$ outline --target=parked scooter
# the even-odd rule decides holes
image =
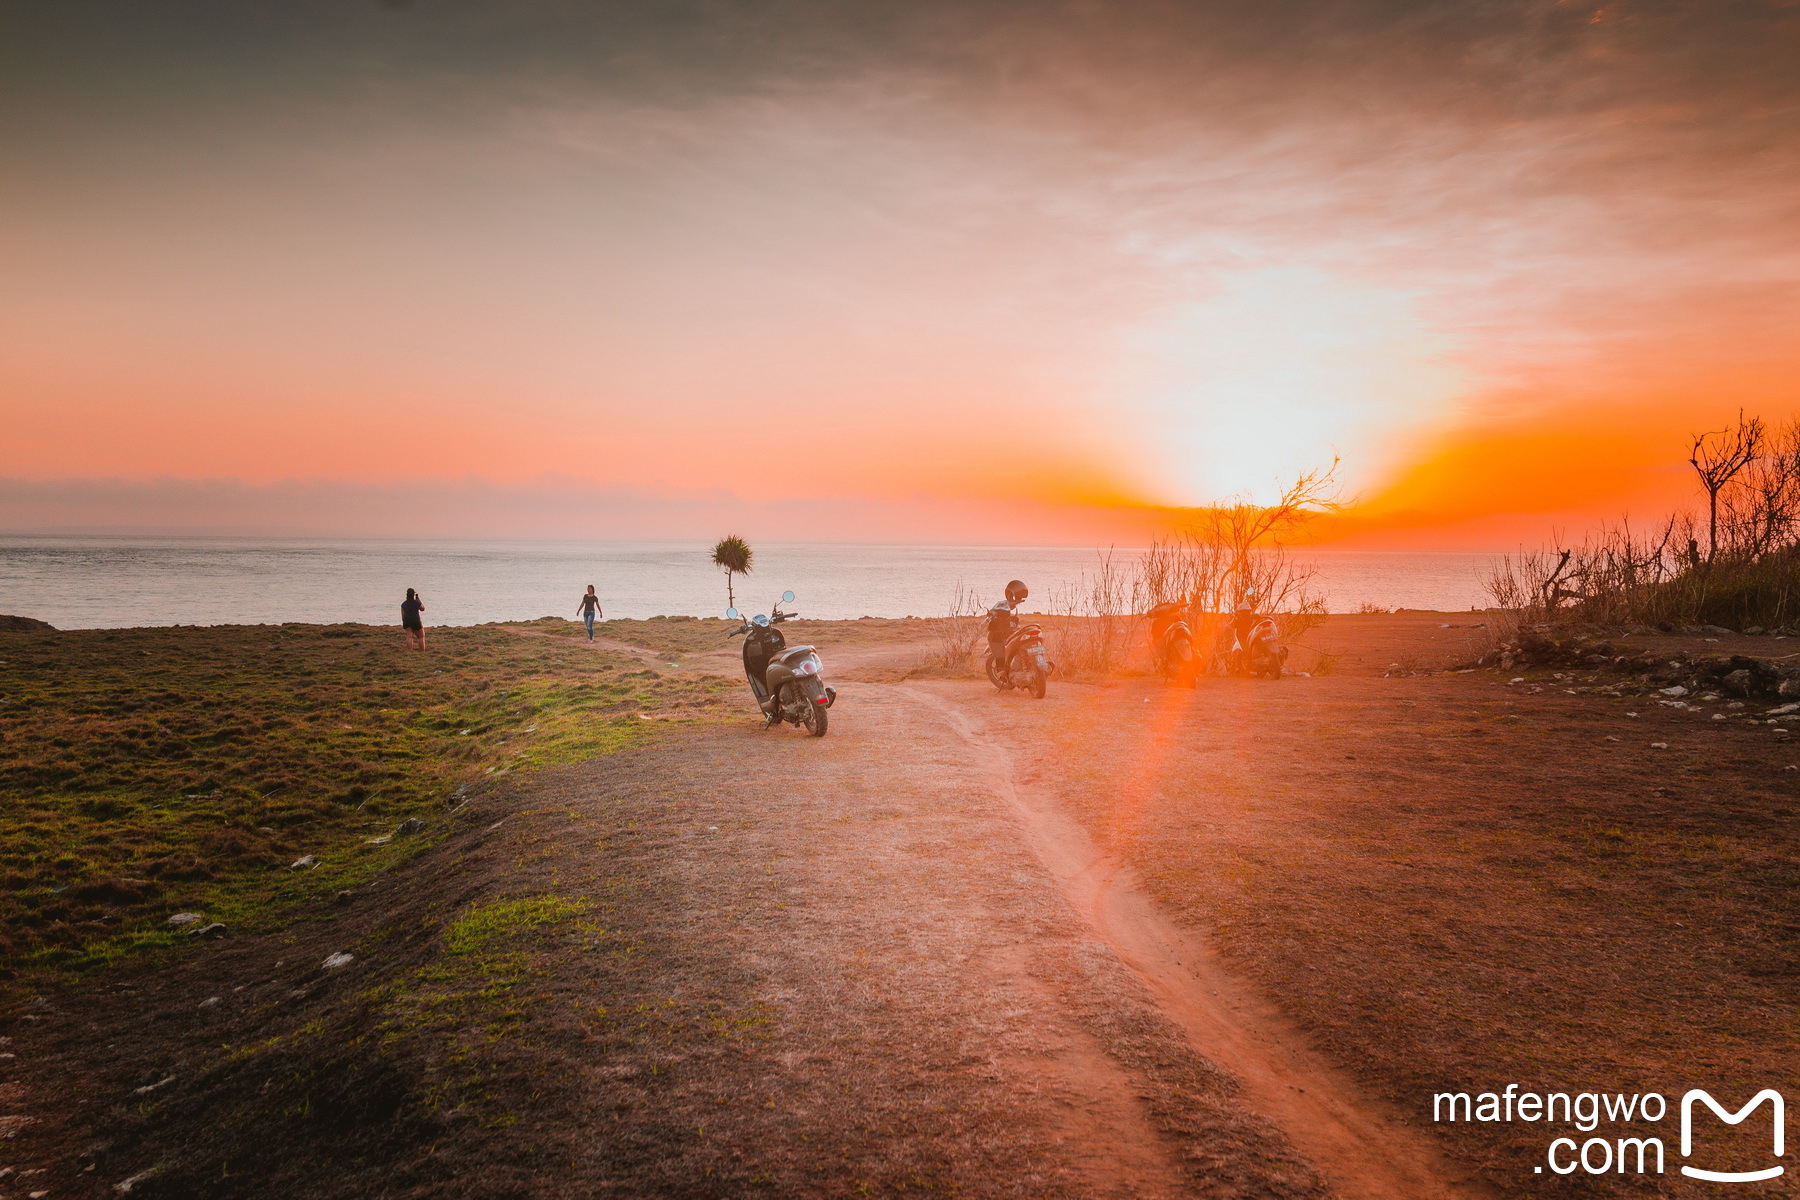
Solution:
[[[1157,670],[1171,683],[1189,687],[1196,687],[1201,668],[1200,658],[1195,648],[1192,630],[1185,616],[1185,606],[1171,602],[1163,602],[1152,607],[1147,614],[1151,624],[1151,645]]]
[[[1048,677],[1053,668],[1044,645],[1041,627],[1035,623],[1017,624],[1007,638],[1002,655],[997,657],[991,645],[985,658],[986,672],[991,682],[1002,692],[1024,687],[1035,698],[1043,699],[1046,694]]]
[[[777,625],[799,614],[782,612],[777,602],[770,615],[759,614],[745,620],[735,607],[726,610],[727,618],[745,621],[728,636],[747,635],[743,650],[744,672],[765,719],[765,729],[784,721],[804,728],[815,738],[827,734],[829,709],[835,702],[835,689],[824,685],[821,661],[813,646],[788,647]],[[791,590],[783,592],[780,602],[791,603],[796,596]]]
[[[1281,677],[1288,655],[1288,648],[1280,642],[1279,631],[1272,617],[1265,617],[1253,623],[1247,635],[1240,637],[1229,624],[1221,633],[1221,663],[1224,671],[1238,676],[1277,679]]]

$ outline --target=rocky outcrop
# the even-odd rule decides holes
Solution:
[[[1800,699],[1800,663],[1789,659],[1770,659],[1741,655],[1695,655],[1685,649],[1664,655],[1615,645],[1610,641],[1544,626],[1523,628],[1513,640],[1500,644],[1470,666],[1503,668],[1560,667],[1641,677],[1642,684],[1659,688],[1680,687],[1691,693],[1714,691],[1741,699]]]
[[[0,632],[55,632],[55,626],[37,619],[13,615],[0,615]]]

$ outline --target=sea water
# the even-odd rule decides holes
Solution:
[[[681,614],[719,617],[727,606],[727,582],[701,543],[607,543],[0,536],[0,613],[33,617],[66,628],[306,622],[396,624],[406,587],[419,589],[429,625],[460,625],[574,615],[587,584],[595,584],[606,616],[632,618]],[[798,594],[792,610],[816,618],[939,616],[948,612],[960,586],[984,603],[998,599],[1007,579],[1024,579],[1032,588],[1031,610],[1040,610],[1096,570],[1104,553],[1125,564],[1137,551],[1086,547],[928,546],[771,543],[757,546],[751,575],[731,580],[737,607],[764,613],[785,588]],[[1363,605],[1461,611],[1487,603],[1480,582],[1491,556],[1465,553],[1306,551],[1290,556],[1316,572],[1313,585],[1334,612],[1356,611]]]

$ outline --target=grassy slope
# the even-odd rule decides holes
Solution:
[[[646,735],[642,711],[698,715],[736,689],[718,679],[670,679],[572,639],[568,622],[432,631],[430,654],[409,653],[394,630],[354,626],[217,627],[6,634],[0,643],[0,962],[10,974],[103,961],[135,947],[171,944],[186,936],[166,924],[169,914],[190,909],[233,926],[266,922],[284,906],[345,889],[432,840],[459,787],[484,776],[609,753]],[[423,834],[369,844],[415,815],[427,823]],[[315,868],[289,870],[305,854],[318,858]]]

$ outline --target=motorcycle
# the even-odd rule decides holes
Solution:
[[[1255,623],[1249,632],[1247,645],[1240,642],[1229,624],[1222,632],[1221,645],[1230,644],[1219,656],[1224,671],[1235,675],[1273,679],[1280,679],[1288,654],[1288,648],[1280,643],[1278,630],[1273,618],[1265,617]]]
[[[744,670],[752,692],[765,718],[765,729],[784,721],[806,729],[811,736],[824,737],[828,728],[828,711],[835,702],[836,690],[824,685],[821,660],[812,645],[789,647],[777,626],[799,614],[782,612],[778,603],[793,603],[796,594],[785,590],[770,615],[758,614],[745,620],[735,607],[727,609],[727,618],[744,622],[727,636],[747,635],[743,649]]]
[[[986,672],[991,682],[1002,692],[1024,687],[1035,698],[1042,699],[1046,694],[1048,677],[1054,666],[1048,659],[1040,626],[1034,622],[1021,625],[1010,633],[1004,647],[1003,661],[997,660],[991,646],[985,658]]]
[[[1151,623],[1151,642],[1157,668],[1171,684],[1196,687],[1200,672],[1200,661],[1195,649],[1192,630],[1185,616],[1185,606],[1170,602],[1163,602],[1152,607],[1146,614]]]

